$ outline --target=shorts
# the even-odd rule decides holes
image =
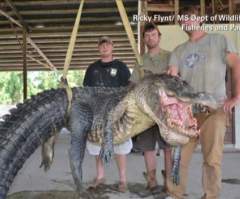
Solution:
[[[156,144],[157,142],[160,149],[164,149],[168,147],[170,147],[163,139],[160,135],[158,126],[156,125],[146,130],[140,134],[136,136],[135,140],[134,147],[136,150],[145,151],[151,151],[156,149]]]
[[[114,145],[114,153],[120,155],[125,155],[130,153],[133,146],[132,140],[130,139],[129,139],[123,143]],[[90,155],[99,155],[101,148],[102,147],[91,142],[87,141],[87,145],[86,146],[88,151]]]

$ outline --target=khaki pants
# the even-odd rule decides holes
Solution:
[[[224,143],[224,137],[226,129],[226,115],[221,108],[215,112],[208,116],[201,126],[200,142],[203,156],[202,177],[202,184],[204,192],[204,195],[202,199],[218,199],[220,194],[221,184],[221,166],[223,153]],[[192,139],[189,143],[183,146],[181,154],[180,171],[180,185],[176,186],[168,181],[168,187],[171,194],[178,199],[182,199],[185,192],[188,178],[188,168],[193,152],[196,147],[198,143],[198,139]]]

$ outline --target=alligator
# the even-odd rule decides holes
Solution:
[[[3,116],[3,121],[0,121],[0,199],[5,199],[15,176],[29,156],[36,150],[39,145],[46,142],[53,136],[52,132],[59,130],[66,125],[71,132],[71,147],[69,151],[70,161],[74,182],[79,191],[81,191],[82,185],[82,167],[87,139],[92,142],[101,146],[100,156],[106,162],[110,161],[113,150],[114,144],[122,143],[127,139],[136,135],[156,124],[158,125],[162,138],[168,143],[176,149],[172,169],[173,181],[178,182],[179,178],[178,174],[181,146],[187,143],[191,137],[199,137],[199,130],[196,119],[193,114],[207,109],[215,109],[219,106],[211,95],[204,93],[197,93],[184,81],[177,77],[170,76],[166,74],[152,75],[145,78],[138,84],[120,88],[110,88],[80,87],[72,88],[73,95],[71,109],[66,118],[69,102],[67,97],[66,90],[62,88],[45,91],[34,96],[22,103],[16,105],[16,108],[10,110],[10,114]],[[46,167],[48,161],[43,161]]]

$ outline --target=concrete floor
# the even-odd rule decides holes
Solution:
[[[9,194],[24,191],[47,191],[52,190],[69,191],[73,191],[74,187],[68,162],[69,135],[61,135],[55,147],[55,160],[50,171],[46,173],[41,169],[39,167],[41,161],[40,148],[29,158],[20,171],[11,186]],[[142,173],[145,169],[143,157],[141,154],[130,154],[128,157],[127,171],[128,181],[133,190],[134,185],[138,185],[140,190],[144,190],[145,182]],[[199,199],[202,193],[201,184],[201,153],[196,152],[193,157],[190,169],[190,176],[188,188],[188,199]],[[224,153],[223,168],[223,179],[229,179],[236,178],[240,182],[240,153],[238,152]],[[223,183],[221,199],[240,199],[240,184],[235,184]],[[84,171],[84,182],[88,183],[95,177],[95,163],[94,158],[86,153],[83,169]],[[106,166],[106,173],[107,183],[112,184],[117,182],[118,178],[118,173],[114,160],[111,164]],[[106,198],[117,199],[124,198],[141,198],[138,193],[127,192],[127,193],[110,192],[105,194]],[[160,172],[163,167],[163,158],[161,155],[158,159],[158,178],[159,184],[162,184],[162,180]],[[152,195],[144,198],[157,198]],[[43,198],[48,199],[48,196]],[[28,197],[21,197],[27,199]],[[59,199],[61,197],[55,197]]]

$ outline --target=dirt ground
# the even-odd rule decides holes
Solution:
[[[98,188],[93,190],[89,189],[87,189],[80,194],[82,195],[80,195],[73,191],[59,191],[55,190],[49,191],[25,191],[12,194],[7,198],[9,199],[80,199],[78,198],[87,199],[100,199],[121,198],[125,198],[126,194],[131,198],[148,198],[148,197],[156,199],[162,199],[162,198],[167,195],[160,189],[162,189],[161,185],[157,190],[155,190],[153,194],[145,189],[145,184],[135,183],[128,183],[128,189],[127,193],[122,193],[121,193],[117,191],[117,184],[112,184],[102,185]]]
[[[96,173],[94,157],[90,156],[86,152],[83,168],[83,180],[85,188],[80,197],[76,193],[70,170],[68,159],[69,139],[69,135],[65,134],[60,137],[56,145],[55,155],[55,159],[51,169],[46,173],[41,169],[39,167],[41,160],[41,152],[40,148],[30,157],[19,172],[12,185],[10,188],[8,199],[74,199],[78,198],[87,199],[131,199],[129,198],[161,199],[164,195],[161,191],[162,187],[160,185],[157,192],[153,194],[146,190],[146,182],[142,174],[145,169],[144,160],[141,153],[132,153],[128,155],[127,160],[128,191],[125,193],[119,193],[116,189],[118,181],[118,175],[116,163],[113,161],[105,167],[106,180],[106,184],[95,190],[87,190],[88,186],[92,181]],[[232,149],[225,152],[222,166],[223,174],[222,192],[220,199],[240,199],[240,174],[239,170],[240,162],[240,152]],[[201,169],[202,157],[200,152],[194,153],[189,172],[189,181],[187,189],[188,199],[200,199],[202,194],[201,181]],[[157,160],[158,167],[157,176],[159,184],[162,185],[163,183],[161,172],[163,168],[163,157],[161,153]]]

